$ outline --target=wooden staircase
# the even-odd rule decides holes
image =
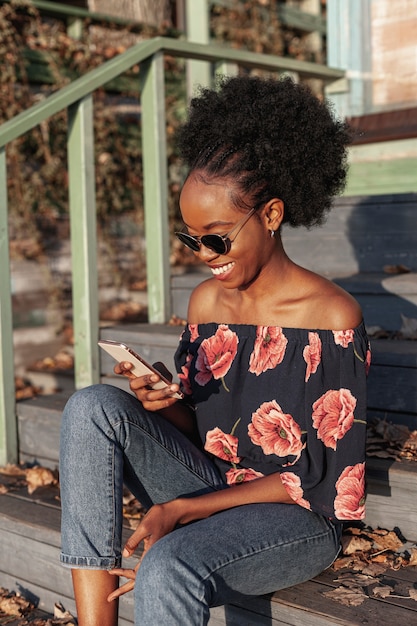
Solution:
[[[60,534],[60,509],[57,489],[38,490],[30,496],[24,486],[0,496],[0,586],[18,591],[35,601],[43,611],[51,611],[55,602],[60,602],[71,612],[75,612],[70,573],[59,564]],[[417,274],[411,273],[388,276],[382,272],[382,260],[376,261],[377,255],[388,255],[391,264],[400,262],[413,268],[417,267],[415,195],[408,194],[401,205],[396,197],[395,238],[389,241],[377,233],[387,214],[392,215],[393,198],[378,204],[368,202],[368,220],[376,210],[376,232],[372,240],[367,235],[369,224],[358,225],[360,245],[370,272],[352,268],[353,254],[333,270],[333,277],[357,297],[365,311],[367,325],[398,330],[401,321],[399,313],[417,318]],[[359,606],[344,606],[322,594],[337,587],[337,575],[330,569],[311,581],[276,593],[271,596],[251,598],[242,605],[214,608],[209,626],[278,626],[352,626],[362,624],[382,626],[417,624],[417,603],[411,599],[369,597]],[[417,342],[402,340],[372,339],[371,343],[373,354],[368,396],[369,416],[384,418],[417,429]],[[398,528],[407,540],[417,543],[417,463],[370,458],[367,465],[368,494],[366,523],[373,527]],[[22,462],[34,462],[53,469],[57,468],[60,416],[71,388],[51,396],[42,396],[18,403],[20,453]],[[309,257],[304,263],[324,273],[323,269],[330,267],[331,258],[341,258],[346,230],[340,220],[345,205],[345,225],[365,199],[358,199],[355,206],[351,198],[321,231],[313,231],[307,235],[312,240],[308,249],[300,231],[286,234],[286,246],[291,255],[303,264],[303,253]],[[103,328],[100,337],[126,342],[152,362],[162,361],[173,371],[173,356],[182,327],[143,324]],[[205,277],[202,273],[181,275],[173,281],[172,292],[175,313],[180,317],[186,317],[186,304],[190,290]],[[405,589],[417,589],[417,567],[410,567],[396,571],[390,570],[385,577]],[[112,374],[114,362],[102,353],[102,382],[128,388],[126,381]],[[122,599],[119,626],[133,625],[133,610],[131,593]]]
[[[60,536],[60,511],[57,489],[41,490],[29,496],[25,487],[0,497],[0,532],[2,551],[0,562],[0,586],[19,591],[35,601],[44,610],[51,611],[55,602],[61,602],[70,612],[75,612],[70,575],[59,563]],[[329,570],[312,581],[277,593],[271,598],[251,598],[245,605],[214,609],[210,625],[237,625],[268,624],[294,626],[308,625],[327,626],[331,624],[349,625],[365,623],[383,625],[417,623],[417,608],[410,599],[401,606],[373,598],[368,598],[361,607],[345,607],[325,597],[323,593],[339,586],[334,581],[337,576]],[[373,527],[398,528],[409,541],[417,542],[417,464],[412,462],[393,462],[377,459],[368,459],[368,480],[367,523]],[[71,392],[67,391],[51,396],[42,396],[18,403],[21,461],[35,462],[53,469],[57,467],[60,418],[63,406]],[[181,327],[133,326],[103,328],[102,337],[124,341],[153,361],[161,360],[170,366]],[[126,380],[112,375],[113,361],[103,354],[102,367],[104,382],[126,387]],[[124,596],[120,610],[120,626],[132,625],[132,596]],[[401,585],[417,585],[416,567],[403,571],[390,573]]]

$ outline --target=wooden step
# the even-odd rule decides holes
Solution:
[[[43,611],[53,612],[54,603],[59,602],[75,616],[75,611],[70,572],[59,564],[60,534],[60,512],[57,488],[47,488],[36,491],[30,496],[24,486],[0,496],[0,540],[2,547],[2,557],[0,561],[0,586],[21,593]],[[214,608],[211,613],[210,626],[305,626],[358,626],[362,624],[377,624],[381,626],[408,626],[417,622],[417,604],[412,599],[395,597],[385,598],[373,597],[371,592],[361,606],[345,606],[323,594],[341,587],[337,579],[340,574],[330,568],[312,580],[266,596],[249,598],[230,606]],[[379,584],[395,585],[395,589],[406,597],[408,589],[414,588],[417,582],[417,567],[408,567],[397,571],[389,570],[381,577]],[[119,626],[131,626],[133,622],[132,594],[127,594],[121,600]],[[125,528],[124,533],[125,540],[132,530]],[[7,483],[7,478],[2,477],[0,482]]]

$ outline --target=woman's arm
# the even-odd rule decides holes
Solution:
[[[279,473],[274,474],[236,485],[231,486],[225,489],[189,498],[179,498],[160,504],[154,505],[148,512],[127,542],[124,551],[124,556],[131,556],[141,541],[145,541],[145,550],[159,539],[170,532],[179,524],[185,524],[197,520],[206,518],[220,511],[243,505],[254,503],[277,502],[288,504],[295,504],[288,494],[281,480]]]
[[[168,388],[157,390],[150,389],[150,385],[158,382],[159,377],[155,374],[138,377],[134,376],[131,372],[132,365],[128,362],[121,362],[115,366],[114,370],[116,374],[123,375],[129,379],[129,387],[146,410],[152,412],[157,412],[165,419],[171,423],[197,445],[201,446],[196,423],[194,409],[187,404],[172,397],[172,393],[179,391],[179,385],[175,383],[171,384]],[[168,373],[164,371],[164,377]]]
[[[175,529],[178,524],[183,524],[208,517],[217,512],[246,504],[268,502],[280,502],[288,504],[295,504],[286,491],[282,483],[279,473],[275,473],[271,475],[226,488],[226,489],[190,498],[180,498],[163,503],[153,505],[127,542],[123,551],[123,556],[128,557],[133,555],[139,544],[143,541],[144,547],[143,554],[158,540]],[[108,600],[112,601],[133,589],[137,571],[140,566],[140,561],[133,570],[121,568],[111,570],[109,574],[126,577],[129,581],[108,596]]]

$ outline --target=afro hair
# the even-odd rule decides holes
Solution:
[[[333,197],[344,189],[347,169],[347,147],[351,139],[348,125],[335,117],[328,103],[320,101],[305,85],[296,83],[290,78],[278,79],[241,76],[221,80],[217,89],[203,88],[190,104],[188,120],[179,130],[177,138],[180,154],[191,172],[196,171],[207,179],[224,178],[233,184],[235,203],[246,206],[260,206],[273,197],[282,198],[285,208],[284,221],[293,226],[310,226],[321,223],[326,213],[331,207]]]

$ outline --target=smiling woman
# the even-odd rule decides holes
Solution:
[[[77,392],[69,401],[63,415],[61,440],[62,562],[72,570],[80,626],[116,626],[118,596],[135,590],[135,624],[146,626],[160,624],[207,625],[211,607],[229,603],[243,595],[263,594],[310,579],[330,565],[338,553],[342,521],[364,518],[364,481],[366,378],[370,356],[361,310],[351,296],[332,283],[293,262],[283,249],[281,224],[312,226],[321,222],[345,179],[348,130],[308,89],[287,79],[277,81],[241,76],[223,81],[217,90],[204,90],[191,103],[189,117],[177,139],[189,172],[181,193],[180,208],[187,231],[176,234],[213,273],[192,292],[187,323],[174,356],[184,400],[174,398],[178,385],[152,391],[157,375],[135,377],[128,362],[116,365],[115,372],[129,378],[131,394],[103,384]],[[121,535],[123,480],[148,511],[122,550]],[[130,557],[142,541],[145,556],[134,570],[121,567],[121,556]],[[117,589],[119,575],[129,580]]]

